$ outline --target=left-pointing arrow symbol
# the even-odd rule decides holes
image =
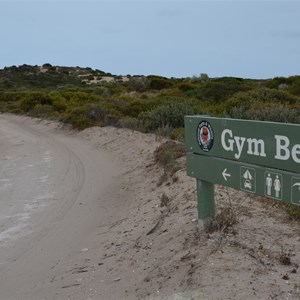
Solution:
[[[226,181],[227,181],[227,177],[231,177],[231,174],[227,173],[225,172],[227,172],[227,168],[225,168],[222,173],[222,175],[225,180]]]

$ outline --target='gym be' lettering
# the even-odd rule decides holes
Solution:
[[[260,139],[235,135],[231,129],[224,129],[221,134],[221,145],[224,150],[229,152],[233,152],[234,158],[238,160],[245,151],[248,155],[262,157],[267,157],[267,154],[276,151],[273,154],[275,159],[285,161],[289,160],[290,158],[296,163],[300,163],[300,144],[291,145],[290,140],[287,136],[281,135],[274,135],[274,139],[275,145],[267,145],[263,139]]]

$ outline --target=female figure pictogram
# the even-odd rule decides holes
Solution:
[[[279,198],[280,193],[281,189],[281,184],[279,178],[278,174],[277,176],[276,174],[276,180],[275,178],[274,183],[275,197],[278,198]]]

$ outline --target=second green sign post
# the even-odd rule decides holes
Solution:
[[[187,174],[197,179],[197,191],[199,224],[203,229],[207,220],[215,218],[214,184],[219,184],[243,191],[271,198],[275,200],[294,204],[300,206],[300,126],[289,124],[216,118],[201,116],[185,116],[185,141],[187,153]]]

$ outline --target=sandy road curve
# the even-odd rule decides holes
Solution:
[[[51,281],[59,272],[60,266],[71,261],[73,256],[85,247],[85,241],[93,230],[114,218],[116,207],[114,193],[120,185],[120,171],[115,159],[112,155],[102,152],[81,140],[60,131],[53,133],[54,129],[24,118],[7,115],[0,115],[0,275],[0,299],[14,300],[19,299],[66,299],[50,286]]]

